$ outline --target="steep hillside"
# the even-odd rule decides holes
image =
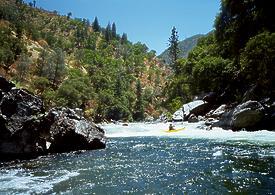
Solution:
[[[195,35],[184,40],[179,42],[179,47],[180,51],[179,56],[181,58],[185,58],[189,55],[188,54],[197,44],[198,39],[206,35],[199,34],[197,35]],[[170,62],[169,56],[169,52],[167,48],[165,51],[158,56],[164,63],[169,64]]]
[[[55,106],[81,107],[85,112],[86,116],[98,121],[107,120],[144,120],[148,115],[157,117],[160,113],[163,97],[161,92],[169,71],[159,61],[153,51],[149,51],[146,45],[139,42],[134,44],[128,41],[126,32],[121,36],[116,33],[115,23],[104,28],[99,25],[97,18],[92,23],[87,19],[72,19],[70,13],[66,16],[61,16],[56,13],[38,9],[33,4],[27,5],[19,0],[0,0],[0,74],[16,82],[17,86],[25,88],[42,97],[48,108]]]

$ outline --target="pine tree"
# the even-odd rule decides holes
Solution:
[[[100,26],[98,20],[98,19],[96,16],[93,23],[92,22],[92,27],[95,33],[96,32],[100,32]]]
[[[134,120],[139,121],[145,120],[144,119],[144,103],[143,99],[142,88],[140,80],[138,79],[137,83],[136,84],[136,96],[137,98],[135,106],[134,116]]]
[[[175,72],[176,70],[176,63],[178,59],[179,51],[179,46],[178,33],[175,27],[173,27],[172,30],[171,37],[170,35],[169,42],[169,46],[168,51],[169,49],[169,55],[171,63],[171,66]]]
[[[121,75],[118,75],[117,78],[115,85],[115,96],[120,97],[122,96],[122,84]]]
[[[117,36],[116,29],[116,25],[114,22],[112,25],[112,30],[111,28],[112,34],[112,38],[116,38]]]
[[[70,11],[67,15],[67,19],[70,19],[72,15],[72,13]]]
[[[108,43],[112,38],[111,26],[109,22],[108,24],[105,31],[105,38]]]
[[[63,51],[61,50],[63,49],[58,48],[55,50],[54,63],[54,71],[52,77],[52,82],[54,85],[58,84],[61,80],[62,76],[63,77],[65,73],[65,55]]]
[[[17,77],[19,81],[24,81],[29,69],[29,64],[30,66],[31,61],[27,54],[23,53],[20,57],[16,66],[17,73]]]
[[[127,34],[125,33],[123,33],[121,40],[121,44],[126,44],[128,40],[127,39]]]

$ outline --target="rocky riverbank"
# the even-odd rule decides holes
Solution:
[[[275,128],[275,102],[268,98],[264,99],[261,101],[252,100],[248,100],[244,99],[241,103],[222,103],[217,99],[220,97],[213,97],[213,93],[209,95],[204,97],[203,100],[197,100],[183,105],[183,107],[176,111],[173,116],[173,120],[186,120],[189,122],[196,122],[204,120],[206,125],[211,129],[213,127],[220,127],[224,129],[231,129],[235,131],[244,130],[253,131],[261,129],[274,130]]]
[[[15,85],[4,78],[0,76],[0,160],[18,159],[25,158],[32,158],[50,153],[68,152],[78,150],[89,150],[105,148],[106,142],[105,133],[103,129],[85,119],[81,114],[81,110],[75,110],[67,108],[54,108],[46,112],[44,108],[42,100],[36,96],[25,90],[15,88]]]

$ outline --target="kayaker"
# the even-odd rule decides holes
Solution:
[[[169,131],[174,130],[176,129],[174,127],[171,123],[169,126]]]

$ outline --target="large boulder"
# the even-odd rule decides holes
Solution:
[[[239,130],[243,128],[245,128],[248,130],[252,130],[258,127],[258,126],[264,118],[264,108],[259,102],[255,101],[248,101],[244,103],[239,105],[234,109],[230,111],[223,114],[221,118],[217,123],[213,124],[213,126],[218,126],[227,129]]]
[[[64,108],[52,109],[46,114],[44,108],[43,103],[40,98],[24,90],[14,88],[14,84],[0,77],[0,159],[4,160],[18,158],[30,158],[45,154],[49,152],[66,152],[76,150],[97,149],[105,147],[105,139],[103,129],[88,121],[71,109]]]
[[[51,152],[67,152],[75,150],[91,150],[96,149],[105,148],[105,141],[104,130],[94,124],[87,121],[84,117],[77,115],[75,111],[71,109],[67,108],[54,108],[47,113],[43,119],[43,123],[49,123],[45,125],[50,126],[47,138],[48,146],[49,146],[48,150]]]
[[[0,158],[13,158],[30,157],[35,156],[43,152],[43,145],[41,145],[41,139],[38,132],[34,129],[28,129],[27,122],[31,120],[40,114],[44,112],[43,103],[39,98],[23,90],[17,89],[14,88],[14,84],[5,80],[3,77],[0,77],[0,87],[1,91],[0,100]]]
[[[202,115],[200,116],[202,116],[209,112],[210,108],[209,103],[202,100],[197,100],[193,101],[183,105],[181,108],[174,113],[172,118],[174,122],[175,121],[188,120],[188,119],[190,116],[192,114],[196,116]]]

